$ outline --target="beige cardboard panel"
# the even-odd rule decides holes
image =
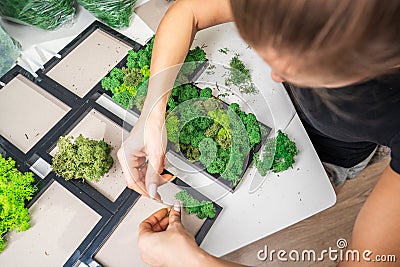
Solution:
[[[0,266],[10,266],[17,267],[34,266],[49,267],[62,266],[68,259],[89,233],[100,219],[99,215],[93,211],[87,206],[59,184],[54,182],[33,205],[29,210],[31,218],[31,228],[24,232],[11,232],[6,236],[7,242],[7,247],[0,255]]]
[[[135,9],[135,13],[155,32],[157,31],[158,26],[169,7],[174,1],[160,0],[151,0],[141,5]]]
[[[67,114],[70,108],[60,101],[26,78],[22,75],[18,75],[4,87],[0,91],[0,134],[11,142],[23,152],[26,153],[64,116]]]
[[[98,262],[108,267],[119,266],[133,266],[137,267],[144,266],[148,266],[141,261],[138,249],[137,250],[138,227],[142,221],[158,210],[166,207],[166,205],[157,202],[146,197],[140,197],[136,204],[131,209],[127,215],[115,230],[96,255],[95,258]],[[205,220],[206,219],[201,220],[192,214],[190,215],[184,211],[182,214],[182,221],[186,228],[194,235],[198,232]],[[173,196],[181,189],[172,183],[165,183],[159,190],[161,196],[170,199],[166,194]]]
[[[127,136],[128,132],[103,115],[93,109],[77,124],[67,136],[72,136],[76,139],[81,133],[84,137],[97,140],[103,140],[113,147],[111,154],[114,160],[114,163],[110,171],[101,178],[99,182],[87,182],[112,201],[116,200],[126,187],[126,183],[122,171],[121,167],[117,158],[117,152],[122,143],[123,134]],[[56,147],[50,154],[54,156],[56,152]]]
[[[112,68],[126,56],[131,47],[99,29],[97,29],[47,73],[48,76],[62,85],[66,88],[80,97],[84,97]]]

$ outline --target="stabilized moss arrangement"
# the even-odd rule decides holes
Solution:
[[[114,68],[108,76],[102,79],[102,87],[107,91],[111,92],[112,98],[124,108],[129,109],[136,107],[140,110],[142,109],[147,92],[147,81],[150,75],[150,68],[153,45],[154,45],[154,36],[146,45],[144,49],[137,51],[132,50],[128,52],[126,68]],[[189,51],[184,64],[178,76],[178,82],[182,84],[189,82],[187,76],[191,75],[199,65],[206,61],[206,54],[199,46],[194,49]]]
[[[249,154],[254,147],[261,142],[262,138],[259,124],[254,114],[250,113],[246,113],[241,110],[238,104],[234,103],[224,108],[222,102],[212,96],[210,88],[205,88],[201,90],[191,84],[187,84],[173,89],[170,100],[168,103],[168,115],[166,119],[166,127],[168,139],[173,145],[173,149],[177,152],[181,152],[189,161],[196,162],[200,162],[209,174],[220,174],[221,177],[231,182],[234,187],[240,182]]]
[[[269,139],[266,143],[264,150],[262,152],[262,160],[259,153],[254,154],[254,159],[255,165],[259,173],[263,176],[267,175],[268,169],[275,173],[281,172],[286,170],[292,167],[295,162],[295,157],[299,152],[297,148],[296,143],[288,137],[288,135],[279,130],[277,136],[273,139]]]
[[[53,158],[52,167],[53,171],[59,176],[67,180],[74,179],[84,179],[90,181],[98,181],[103,175],[109,171],[113,164],[113,159],[110,154],[112,147],[101,139],[101,141],[91,140],[80,135],[74,142],[72,137],[60,137],[57,143],[58,150],[56,154]]]
[[[0,252],[4,250],[5,244],[4,235],[9,231],[16,229],[16,231],[24,231],[30,228],[29,220],[30,221],[28,210],[25,206],[26,201],[29,201],[37,190],[37,187],[33,185],[34,179],[33,174],[29,172],[21,173],[16,167],[15,161],[10,158],[6,160],[0,153]]]
[[[200,201],[192,197],[192,196],[188,194],[186,190],[183,190],[178,193],[175,196],[176,199],[182,202],[182,205],[189,214],[193,214],[192,213],[196,214],[198,218],[202,219],[206,218],[210,218],[210,219],[214,218],[216,214],[216,210],[212,202],[208,201]]]

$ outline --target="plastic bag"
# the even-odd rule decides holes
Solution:
[[[77,0],[78,3],[100,20],[110,26],[116,28],[129,27],[130,22],[133,12],[133,7],[137,0]]]
[[[66,22],[72,21],[75,11],[74,0],[0,0],[0,15],[12,21],[35,26],[47,30],[54,30],[62,24]]]
[[[0,64],[0,76],[4,75],[15,63],[20,53],[20,45],[15,40],[11,38],[3,28],[0,24],[0,59],[1,57]]]

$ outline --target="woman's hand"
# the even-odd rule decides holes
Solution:
[[[181,222],[180,208],[180,204],[175,204],[168,215],[168,209],[161,209],[142,222],[139,227],[138,247],[143,261],[152,266],[171,266],[175,267],[184,266],[198,266],[203,260],[206,255],[197,245],[193,237],[184,227]]]
[[[153,47],[148,91],[140,119],[131,133],[118,152],[118,157],[125,175],[128,187],[141,194],[155,198],[159,198],[157,187],[165,182],[159,175],[164,167],[165,154],[166,134],[164,125],[165,121],[165,111],[170,92],[173,88],[176,77],[181,65],[184,61],[195,34],[199,30],[233,20],[229,0],[218,1],[212,0],[189,0],[187,1],[176,1],[169,9],[159,25]]]
[[[166,131],[164,125],[165,121],[164,117],[164,113],[152,112],[149,116],[142,115],[128,137],[119,150],[117,155],[123,170],[126,181],[128,187],[143,195],[161,200],[157,192],[157,187],[166,182],[160,174],[163,170],[165,161]]]

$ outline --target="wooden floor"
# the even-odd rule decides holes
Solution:
[[[350,240],[353,224],[361,207],[371,191],[381,173],[388,164],[390,160],[385,160],[368,167],[354,180],[347,181],[337,194],[337,202],[335,206],[303,221],[272,235],[246,246],[223,257],[224,259],[235,262],[251,266],[323,266],[325,267],[336,266],[336,263],[327,260],[323,262],[293,263],[287,263],[276,260],[272,262],[268,260],[264,261],[259,261],[256,253],[267,245],[269,249],[283,249],[287,251],[294,249],[301,251],[305,249],[313,249],[319,252],[330,247],[337,248],[336,243],[339,238],[345,238],[348,242]]]

